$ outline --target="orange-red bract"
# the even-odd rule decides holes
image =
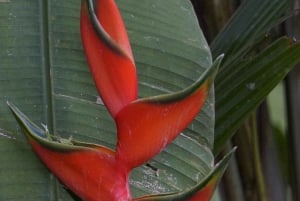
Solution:
[[[130,194],[128,186],[128,175],[126,171],[122,170],[122,165],[117,164],[113,153],[109,154],[106,152],[101,152],[95,149],[91,150],[81,150],[63,151],[58,149],[56,150],[47,149],[47,147],[41,146],[37,141],[29,140],[35,152],[51,171],[71,190],[82,199],[88,201],[128,201],[130,198]]]
[[[137,98],[137,85],[136,70],[127,33],[120,14],[114,0],[97,1],[95,9],[96,15],[103,28],[110,37],[111,41],[101,38],[97,32],[91,20],[91,16],[89,15],[87,1],[83,0],[81,14],[81,36],[83,45],[93,78],[99,93],[104,103],[112,116],[115,116],[121,108]],[[118,48],[118,51],[110,46],[113,42]]]
[[[117,161],[113,150],[99,145],[84,143],[65,139],[65,143],[56,140],[52,137],[46,138],[45,132],[39,128],[33,123],[21,112],[13,105],[9,103],[9,106],[23,130],[34,151],[50,170],[71,190],[82,199],[86,201],[127,201],[131,199],[128,183],[128,172],[124,166]]]
[[[166,102],[160,102],[157,100],[147,100],[147,99],[134,102],[130,104],[120,111],[116,117],[118,133],[117,155],[118,159],[126,163],[128,167],[133,168],[145,163],[165,148],[169,143],[175,139],[179,134],[194,118],[197,115],[206,99],[208,92],[208,86],[205,82],[197,91],[190,95],[181,99],[170,100]]]
[[[121,161],[130,168],[133,168],[145,163],[161,151],[172,141],[179,135],[182,130],[188,126],[188,125],[200,111],[208,95],[210,87],[212,84],[223,56],[219,56],[212,66],[204,72],[200,78],[192,85],[181,91],[169,94],[146,98],[135,101],[126,106],[119,112],[115,118],[117,125],[118,136],[117,151],[116,150],[117,159]]]

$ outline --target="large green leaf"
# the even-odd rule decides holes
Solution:
[[[42,201],[73,200],[66,191],[46,169],[37,158],[23,137],[17,124],[7,106],[5,101],[11,101],[31,119],[37,124],[45,124],[50,131],[63,137],[72,136],[76,139],[100,144],[111,147],[115,147],[116,137],[116,132],[114,124],[98,97],[82,49],[79,32],[79,23],[80,1],[71,0],[61,1],[16,0],[0,2],[0,143],[0,200],[11,201]],[[203,71],[212,64],[210,52],[194,15],[191,5],[188,1],[160,0],[128,0],[118,2],[126,24],[132,45],[138,70],[140,97],[176,91],[186,87],[199,77]],[[213,97],[213,92],[202,112],[185,132],[179,137],[170,146],[147,165],[136,169],[131,176],[131,185],[134,196],[150,193],[170,192],[185,189],[192,186],[205,177],[213,167],[213,156],[210,150],[213,143],[214,112],[212,107]],[[14,133],[14,138],[4,137]]]

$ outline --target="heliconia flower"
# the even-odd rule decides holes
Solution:
[[[117,156],[118,160],[122,160],[131,169],[140,165],[146,162],[163,149],[190,123],[199,112],[206,99],[211,85],[216,75],[217,70],[223,56],[219,57],[211,68],[204,72],[202,77],[191,86],[182,91],[171,94],[141,99],[131,96],[131,102],[128,98],[125,102],[120,96],[136,93],[137,85],[129,89],[128,84],[131,83],[130,79],[136,80],[136,76],[131,69],[135,67],[129,65],[129,61],[132,61],[132,55],[127,36],[122,20],[114,0],[97,1],[95,6],[92,0],[87,0],[82,4],[81,21],[81,32],[83,44],[98,91],[109,111],[112,108],[118,108],[118,110],[113,110],[112,114],[117,125],[118,133]],[[113,65],[109,62],[118,61],[123,61],[124,58],[128,63],[118,62]],[[119,77],[124,78],[127,83],[123,83],[119,81]],[[113,57],[107,59],[105,52]],[[121,92],[115,92],[110,89],[114,88]],[[115,69],[119,69],[115,75]],[[103,71],[106,77],[103,79]],[[130,93],[130,89],[135,91]],[[120,32],[116,31],[120,28]],[[114,61],[106,61],[110,59]],[[117,35],[114,31],[118,32]]]
[[[132,198],[129,187],[129,176],[132,169],[145,163],[159,153],[179,135],[197,115],[205,102],[223,56],[218,57],[212,66],[206,70],[196,82],[182,91],[152,97],[137,99],[137,83],[136,70],[132,53],[125,27],[118,9],[114,0],[83,0],[81,14],[81,33],[83,45],[93,78],[99,94],[108,110],[114,119],[117,127],[117,140],[116,151],[103,146],[76,141],[71,139],[62,139],[52,135],[38,127],[12,104],[7,103],[23,129],[26,136],[34,151],[44,163],[72,192],[85,201],[139,201],[154,200],[208,201],[211,197],[216,186],[228,162],[230,154],[217,164],[204,180],[190,188],[179,192],[157,195],[148,195],[138,198]]]
[[[17,107],[10,103],[8,103],[9,106],[24,132],[34,151],[54,175],[79,197],[85,201],[173,201],[209,201],[211,198],[220,178],[225,170],[233,151],[226,155],[214,168],[207,176],[193,187],[177,192],[165,194],[149,195],[132,199],[130,192],[128,180],[129,176],[126,166],[116,159],[114,151],[104,146],[76,141],[72,139],[64,139],[51,135],[46,131],[38,127],[25,116]]]

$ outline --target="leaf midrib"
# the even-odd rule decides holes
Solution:
[[[42,100],[44,111],[43,118],[47,124],[48,129],[52,133],[56,133],[55,120],[55,116],[53,90],[53,80],[51,75],[51,71],[52,61],[51,63],[52,54],[50,46],[51,34],[51,28],[49,20],[49,15],[51,7],[49,1],[40,1],[40,10],[42,18],[40,22],[41,42],[40,50],[43,57],[41,59],[42,65],[41,69],[43,77],[42,81],[43,83],[43,102]],[[59,182],[49,171],[49,200],[54,201],[59,200]]]

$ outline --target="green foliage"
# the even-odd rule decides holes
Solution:
[[[225,27],[213,41],[211,47],[214,57],[221,53],[225,53],[225,57],[218,76],[215,82],[216,98],[216,108],[215,153],[219,153],[221,149],[243,122],[265,98],[270,92],[287,74],[300,60],[299,53],[300,43],[288,38],[282,38],[273,42],[272,38],[266,34],[284,19],[290,9],[292,4],[292,0],[268,0],[262,2],[258,0],[244,1]]]

